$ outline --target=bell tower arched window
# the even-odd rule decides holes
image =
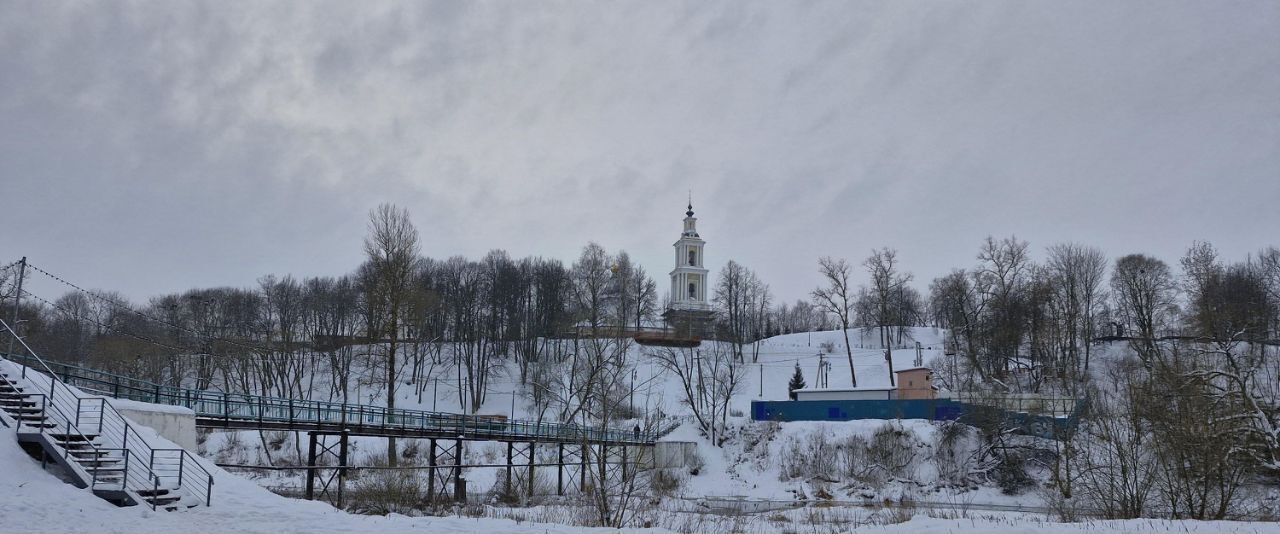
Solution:
[[[693,266],[697,265],[696,261],[696,257],[697,253],[695,249],[690,248],[688,251],[688,265]]]

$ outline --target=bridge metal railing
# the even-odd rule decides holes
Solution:
[[[184,491],[206,506],[211,505],[212,476],[184,449],[154,449],[107,399],[81,396],[54,370],[64,365],[45,361],[13,331],[9,324],[0,319],[0,326],[25,349],[24,355],[0,354],[12,362],[22,364],[18,371],[23,382],[37,389],[27,396],[39,402],[41,414],[59,426],[46,428],[43,424],[38,430],[44,435],[54,428],[70,438],[78,439],[93,450],[95,457],[104,457],[116,451],[123,461],[123,471],[119,489],[123,491],[154,491],[162,487],[176,491]],[[179,476],[161,475],[156,459],[159,450],[162,458],[176,456],[180,467]],[[91,487],[100,487],[97,468],[84,468],[91,476]],[[175,486],[161,485],[162,478],[175,481]],[[69,452],[64,446],[61,453],[66,460]],[[19,385],[10,381],[11,386]]]
[[[568,441],[632,445],[650,445],[675,427],[644,429],[638,434],[631,430],[602,427],[589,427],[568,423],[553,423],[507,419],[499,417],[403,409],[390,409],[378,406],[282,398],[166,386],[125,376],[58,362],[47,362],[48,370],[66,382],[86,391],[117,398],[189,408],[208,423],[221,422],[222,426],[280,425],[374,429],[389,432],[416,430],[447,432],[452,435],[502,439],[522,439]],[[9,355],[13,361],[24,361],[26,355]]]

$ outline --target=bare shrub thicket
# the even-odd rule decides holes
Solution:
[[[685,482],[684,478],[678,471],[669,469],[655,469],[650,476],[650,487],[654,495],[661,497],[670,497],[676,495]]]
[[[511,480],[509,486],[507,482],[507,473],[506,469],[500,469],[490,492],[497,497],[499,501],[507,504],[526,506],[540,503],[543,496],[555,494],[556,487],[547,470],[534,468],[531,479],[529,467],[516,467],[511,470]]]
[[[353,470],[349,476],[345,493],[346,506],[351,512],[374,515],[384,515],[392,513],[409,514],[421,510],[426,503],[426,487],[427,481],[425,475],[414,470]]]
[[[1081,467],[1074,485],[1075,495],[1083,507],[1107,519],[1121,519],[1141,517],[1148,508],[1157,474],[1151,425],[1141,417],[1137,404],[1142,401],[1146,386],[1141,376],[1141,362],[1135,358],[1113,362],[1107,366],[1091,404],[1091,416],[1074,438],[1080,452]]]
[[[875,431],[869,439],[858,435],[849,436],[841,440],[834,440],[821,431],[802,438],[789,438],[783,448],[780,475],[783,480],[800,478],[835,482],[845,478],[878,489],[891,479],[911,479],[918,459],[924,456],[928,448],[913,431],[895,422],[887,422]]]
[[[978,461],[982,450],[973,427],[952,421],[939,423],[934,434],[933,459],[941,482],[959,486],[965,486],[971,483],[975,477],[984,473],[984,465]]]

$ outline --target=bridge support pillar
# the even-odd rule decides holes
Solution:
[[[564,460],[564,443],[558,443],[557,482],[557,495],[562,496],[564,495],[564,471],[565,467]]]
[[[530,442],[529,445],[528,470],[527,489],[526,494],[528,498],[532,499],[535,489],[535,470],[536,442]]]
[[[319,498],[323,499],[329,493],[332,488],[336,502],[336,507],[341,508],[343,504],[347,462],[348,458],[348,435],[345,431],[337,434],[338,439],[337,443],[329,444],[322,438],[327,435],[335,435],[308,431],[309,440],[306,476],[306,500],[317,500],[316,481],[320,482]],[[321,476],[318,459],[326,455],[336,456],[337,464],[333,471],[326,476]],[[333,486],[336,478],[336,487]]]
[[[429,439],[429,453],[428,458],[429,462],[428,477],[428,486],[427,499],[428,503],[434,504],[435,498],[435,485],[437,458],[436,455],[436,439]]]
[[[587,489],[586,479],[587,471],[587,461],[588,453],[590,449],[589,445],[584,444],[580,446],[580,468],[579,472],[580,484],[580,492],[585,493]]]
[[[309,441],[308,450],[308,457],[306,473],[305,496],[306,500],[314,500],[314,491],[316,474],[315,468],[317,441],[317,435],[312,432],[308,432]]]
[[[506,476],[504,484],[504,497],[509,499],[512,494],[511,489],[513,466],[513,456],[514,442],[507,442],[507,455]]]
[[[461,439],[456,440],[454,474],[455,492],[454,499],[460,502],[465,500],[465,482],[461,476],[461,468],[463,452],[463,443]]]

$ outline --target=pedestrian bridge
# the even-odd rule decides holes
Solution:
[[[149,403],[185,407],[195,412],[198,428],[311,431],[385,437],[461,439],[471,441],[506,441],[603,445],[612,446],[650,446],[675,427],[641,430],[582,426],[570,423],[556,423],[507,419],[503,417],[388,408],[378,406],[283,398],[173,387],[88,368],[44,360],[44,364],[64,382],[94,394]],[[28,355],[13,354],[4,357],[16,363],[35,365],[36,359]]]

